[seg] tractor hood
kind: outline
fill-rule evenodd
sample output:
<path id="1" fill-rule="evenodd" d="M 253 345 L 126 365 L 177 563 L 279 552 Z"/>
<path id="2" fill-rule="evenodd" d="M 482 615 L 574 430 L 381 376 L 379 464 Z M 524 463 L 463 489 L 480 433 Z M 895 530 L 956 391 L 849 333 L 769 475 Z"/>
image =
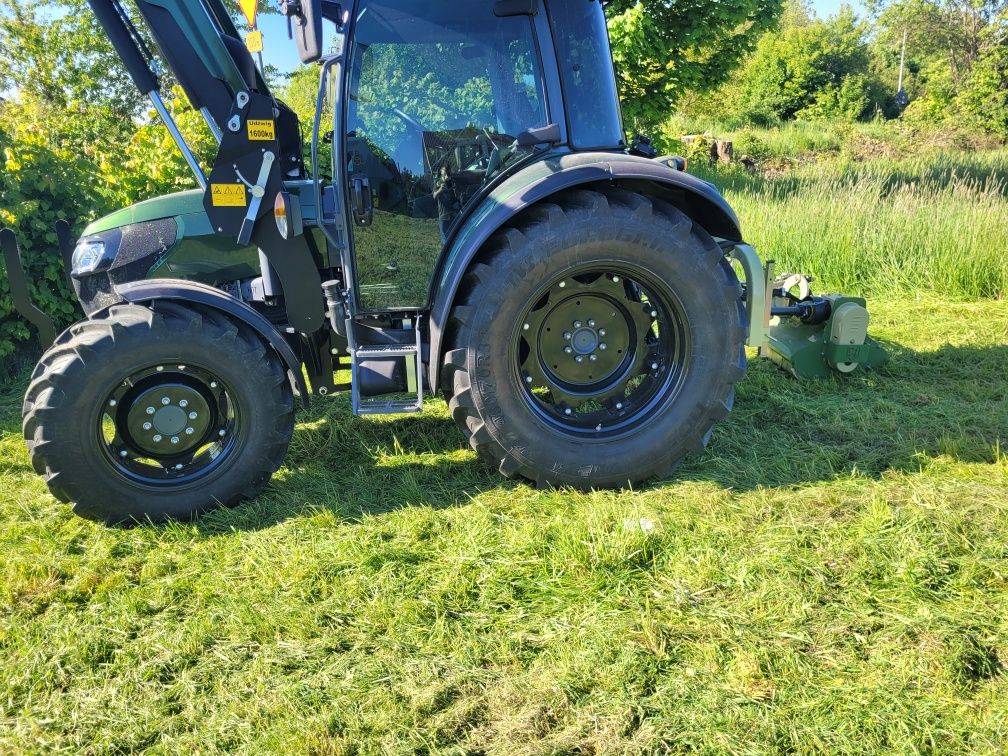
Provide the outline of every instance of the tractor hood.
<path id="1" fill-rule="evenodd" d="M 173 218 L 181 222 L 180 237 L 185 234 L 181 231 L 186 230 L 188 234 L 209 234 L 213 233 L 203 202 L 204 193 L 199 188 L 155 197 L 127 207 L 95 220 L 85 228 L 82 237 L 92 236 L 117 228 L 169 218 Z M 312 181 L 308 180 L 286 181 L 285 186 L 287 191 L 296 193 L 299 197 L 306 223 L 310 225 L 314 220 L 315 201 Z"/>
<path id="2" fill-rule="evenodd" d="M 86 227 L 82 235 L 85 237 L 133 224 L 186 215 L 205 215 L 203 204 L 203 191 L 195 189 L 152 198 L 119 210 L 94 221 Z"/>

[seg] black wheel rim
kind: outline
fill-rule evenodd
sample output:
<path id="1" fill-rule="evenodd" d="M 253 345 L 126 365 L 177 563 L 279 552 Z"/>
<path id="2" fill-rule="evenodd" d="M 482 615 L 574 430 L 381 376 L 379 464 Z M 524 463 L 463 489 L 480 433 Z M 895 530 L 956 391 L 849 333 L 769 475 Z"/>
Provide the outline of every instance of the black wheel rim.
<path id="1" fill-rule="evenodd" d="M 634 432 L 656 416 L 678 393 L 687 374 L 691 344 L 683 307 L 668 287 L 644 272 L 616 263 L 579 266 L 541 288 L 517 323 L 513 345 L 517 379 L 528 407 L 552 428 L 581 438 L 609 438 Z"/>
<path id="2" fill-rule="evenodd" d="M 176 364 L 158 364 L 135 371 L 122 381 L 106 396 L 97 421 L 97 440 L 111 466 L 121 475 L 135 482 L 153 486 L 178 486 L 203 477 L 224 464 L 234 453 L 241 435 L 242 419 L 233 395 L 224 381 L 212 371 L 199 366 Z"/>

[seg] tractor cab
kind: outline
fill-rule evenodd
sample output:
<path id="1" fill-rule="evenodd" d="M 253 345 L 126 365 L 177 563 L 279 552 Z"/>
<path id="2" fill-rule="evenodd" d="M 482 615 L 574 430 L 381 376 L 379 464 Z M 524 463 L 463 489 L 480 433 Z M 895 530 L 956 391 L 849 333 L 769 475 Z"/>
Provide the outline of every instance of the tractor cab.
<path id="1" fill-rule="evenodd" d="M 359 312 L 424 310 L 431 304 L 438 259 L 471 210 L 509 175 L 542 156 L 584 149 L 626 151 L 603 9 L 600 3 L 464 0 L 449 4 L 404 0 L 360 0 L 337 15 L 336 36 L 328 54 L 323 30 L 329 26 L 308 22 L 326 11 L 327 3 L 286 4 L 283 9 L 292 22 L 302 61 L 327 63 L 338 59 L 335 88 L 341 101 L 334 109 L 333 175 L 346 175 L 351 225 L 347 229 L 356 273 L 354 309 Z M 319 86 L 326 91 L 334 82 L 325 76 Z"/>

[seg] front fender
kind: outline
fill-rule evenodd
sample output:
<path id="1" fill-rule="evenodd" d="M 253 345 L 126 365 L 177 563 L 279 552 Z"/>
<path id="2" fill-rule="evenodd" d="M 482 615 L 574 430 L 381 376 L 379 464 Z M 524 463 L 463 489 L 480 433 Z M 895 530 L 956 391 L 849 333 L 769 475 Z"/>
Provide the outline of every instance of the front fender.
<path id="1" fill-rule="evenodd" d="M 303 375 L 301 363 L 290 346 L 269 320 L 245 303 L 213 287 L 197 282 L 178 279 L 146 279 L 115 286 L 115 291 L 121 299 L 132 304 L 147 304 L 156 300 L 164 300 L 195 304 L 215 309 L 243 323 L 258 333 L 274 350 L 286 365 L 291 382 L 301 395 L 303 405 L 307 409 L 309 392 Z"/>
<path id="2" fill-rule="evenodd" d="M 731 207 L 714 186 L 657 160 L 650 160 L 621 153 L 589 152 L 549 156 L 523 169 L 503 182 L 471 213 L 453 240 L 436 273 L 430 320 L 430 356 L 428 368 L 429 385 L 434 388 L 439 385 L 443 336 L 459 286 L 470 264 L 490 237 L 523 210 L 560 192 L 584 185 L 615 182 L 625 183 L 635 190 L 665 200 L 676 206 L 713 236 L 737 242 L 742 242 L 738 219 Z"/>

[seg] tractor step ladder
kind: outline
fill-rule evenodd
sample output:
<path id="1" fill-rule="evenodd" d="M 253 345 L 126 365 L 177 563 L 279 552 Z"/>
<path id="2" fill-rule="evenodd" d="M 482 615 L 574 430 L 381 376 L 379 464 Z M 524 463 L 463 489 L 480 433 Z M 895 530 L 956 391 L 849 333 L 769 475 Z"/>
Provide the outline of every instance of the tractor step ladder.
<path id="1" fill-rule="evenodd" d="M 359 346 L 351 344 L 351 370 L 352 374 L 351 389 L 353 413 L 357 415 L 415 414 L 423 411 L 423 370 L 421 356 L 421 332 L 419 318 L 414 322 L 415 344 L 392 344 Z M 369 398 L 362 397 L 360 393 L 360 363 L 366 360 L 404 357 L 406 361 L 408 387 L 408 392 L 415 395 L 415 399 L 397 400 L 386 399 L 381 397 Z"/>

